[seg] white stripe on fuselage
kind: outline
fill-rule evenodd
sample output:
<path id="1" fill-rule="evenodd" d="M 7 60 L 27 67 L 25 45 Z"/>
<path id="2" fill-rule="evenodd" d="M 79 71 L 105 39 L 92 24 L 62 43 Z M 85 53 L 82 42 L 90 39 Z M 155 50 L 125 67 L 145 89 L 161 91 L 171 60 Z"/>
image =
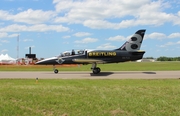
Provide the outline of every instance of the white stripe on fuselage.
<path id="1" fill-rule="evenodd" d="M 52 58 L 47 58 L 43 60 L 38 61 L 37 63 L 40 63 L 46 61 L 51 60 L 55 59 L 54 60 L 58 58 L 56 57 L 50 57 Z"/>

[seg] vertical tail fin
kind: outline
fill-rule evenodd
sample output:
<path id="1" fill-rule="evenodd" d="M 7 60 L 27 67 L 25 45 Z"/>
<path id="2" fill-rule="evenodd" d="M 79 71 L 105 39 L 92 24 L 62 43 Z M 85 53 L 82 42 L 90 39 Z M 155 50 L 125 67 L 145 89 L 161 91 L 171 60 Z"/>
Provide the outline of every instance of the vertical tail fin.
<path id="1" fill-rule="evenodd" d="M 146 30 L 144 28 L 143 30 L 139 30 L 127 41 L 119 48 L 115 50 L 119 50 L 132 51 L 136 51 L 140 49 L 144 36 Z"/>

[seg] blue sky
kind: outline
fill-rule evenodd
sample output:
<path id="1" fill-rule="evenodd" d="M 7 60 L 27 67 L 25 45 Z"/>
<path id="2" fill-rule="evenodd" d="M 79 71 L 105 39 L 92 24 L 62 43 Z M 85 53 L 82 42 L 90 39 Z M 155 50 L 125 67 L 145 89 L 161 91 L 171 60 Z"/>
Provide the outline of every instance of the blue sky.
<path id="1" fill-rule="evenodd" d="M 140 29 L 146 29 L 146 34 L 141 49 L 146 51 L 144 57 L 154 57 L 156 58 L 162 56 L 175 57 L 180 56 L 180 1 L 178 0 L 128 0 L 51 0 L 1 0 L 0 9 L 0 54 L 9 54 L 12 58 L 17 58 L 17 37 L 19 34 L 19 57 L 23 58 L 29 52 L 28 48 L 32 47 L 32 53 L 37 54 L 37 58 L 46 58 L 59 55 L 61 52 L 73 49 L 114 49 L 119 47 L 135 32 Z"/>

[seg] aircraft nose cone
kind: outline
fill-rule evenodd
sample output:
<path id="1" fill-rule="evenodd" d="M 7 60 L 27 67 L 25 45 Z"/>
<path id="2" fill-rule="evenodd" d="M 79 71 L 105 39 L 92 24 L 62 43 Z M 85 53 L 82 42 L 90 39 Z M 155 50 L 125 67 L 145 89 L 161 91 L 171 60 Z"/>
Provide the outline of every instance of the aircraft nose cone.
<path id="1" fill-rule="evenodd" d="M 53 65 L 58 64 L 57 61 L 57 57 L 51 57 L 53 58 L 49 58 L 36 62 L 36 65 Z"/>

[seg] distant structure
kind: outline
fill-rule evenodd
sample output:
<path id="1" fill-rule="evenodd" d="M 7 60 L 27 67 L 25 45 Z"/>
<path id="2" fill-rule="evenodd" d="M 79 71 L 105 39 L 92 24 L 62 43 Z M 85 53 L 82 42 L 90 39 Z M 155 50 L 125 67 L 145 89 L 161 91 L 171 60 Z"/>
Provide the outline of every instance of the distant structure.
<path id="1" fill-rule="evenodd" d="M 36 60 L 36 54 L 31 54 L 31 47 L 29 47 L 29 54 L 25 54 L 25 57 L 28 58 L 35 60 Z"/>
<path id="2" fill-rule="evenodd" d="M 157 60 L 153 59 L 148 59 L 144 58 L 136 61 L 137 62 L 155 62 Z"/>
<path id="3" fill-rule="evenodd" d="M 17 60 L 19 57 L 19 35 L 18 33 L 17 40 Z"/>

